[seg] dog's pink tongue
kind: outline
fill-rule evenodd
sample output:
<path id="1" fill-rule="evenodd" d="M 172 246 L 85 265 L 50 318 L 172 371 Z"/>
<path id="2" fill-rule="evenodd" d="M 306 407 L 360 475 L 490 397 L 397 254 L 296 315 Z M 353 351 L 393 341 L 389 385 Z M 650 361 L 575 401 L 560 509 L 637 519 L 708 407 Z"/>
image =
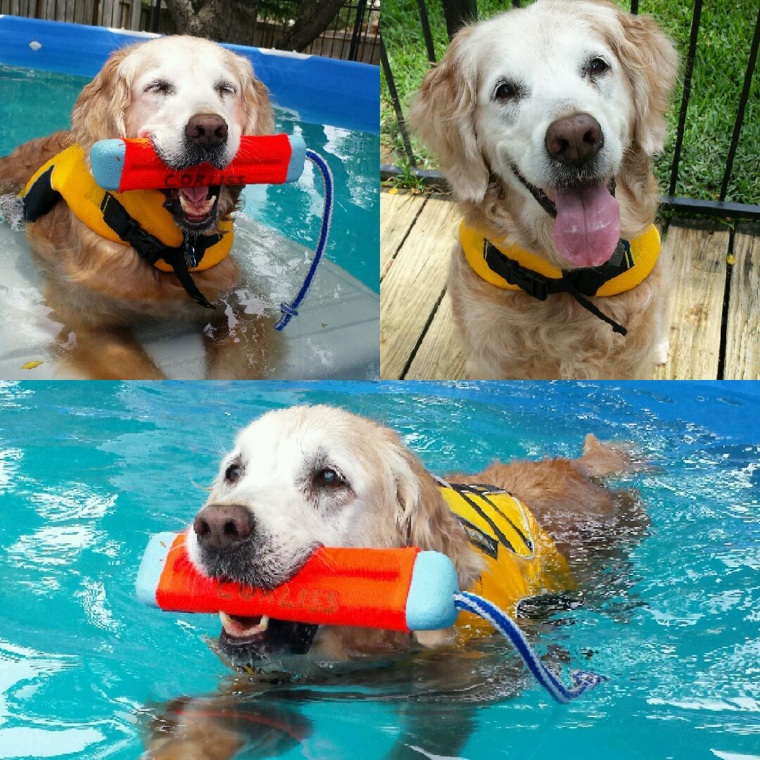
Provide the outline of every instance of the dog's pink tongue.
<path id="1" fill-rule="evenodd" d="M 620 218 L 618 201 L 611 195 L 604 182 L 594 186 L 565 191 L 557 191 L 554 200 L 557 210 L 557 215 L 552 231 L 552 237 L 559 252 L 568 262 L 578 267 L 599 266 L 608 261 L 614 252 L 620 237 Z"/>
<path id="2" fill-rule="evenodd" d="M 200 186 L 196 187 L 192 187 L 182 188 L 180 191 L 183 196 L 192 203 L 198 204 L 205 201 L 208 194 L 208 186 Z"/>

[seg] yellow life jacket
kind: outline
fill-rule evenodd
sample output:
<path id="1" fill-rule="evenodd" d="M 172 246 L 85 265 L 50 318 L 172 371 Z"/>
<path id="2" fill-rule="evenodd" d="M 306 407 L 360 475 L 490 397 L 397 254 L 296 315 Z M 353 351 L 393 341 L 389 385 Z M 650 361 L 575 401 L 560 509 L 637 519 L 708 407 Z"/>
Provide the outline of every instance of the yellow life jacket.
<path id="1" fill-rule="evenodd" d="M 507 492 L 489 486 L 452 484 L 439 480 L 440 491 L 447 504 L 463 526 L 472 545 L 482 558 L 485 570 L 468 590 L 494 603 L 510 615 L 514 615 L 518 603 L 521 599 L 542 594 L 565 592 L 577 588 L 566 560 L 547 533 L 543 531 L 528 508 L 519 500 Z M 462 611 L 455 624 L 466 638 L 492 630 L 491 625 L 478 616 Z"/>
<path id="2" fill-rule="evenodd" d="M 494 243 L 462 220 L 459 230 L 459 238 L 467 261 L 475 273 L 487 282 L 499 288 L 509 290 L 521 290 L 541 301 L 553 294 L 567 293 L 584 308 L 612 327 L 615 332 L 625 336 L 628 331 L 599 309 L 588 297 L 609 297 L 631 290 L 640 284 L 649 276 L 657 262 L 661 248 L 659 233 L 655 225 L 650 225 L 642 235 L 631 241 L 621 240 L 609 262 L 597 267 L 580 268 L 564 271 L 549 264 L 540 257 L 515 245 L 508 246 Z"/>
<path id="3" fill-rule="evenodd" d="M 184 259 L 180 268 L 188 272 L 202 271 L 217 265 L 229 254 L 233 241 L 233 222 L 230 218 L 220 221 L 220 234 L 193 237 L 192 247 L 188 250 L 188 241 L 168 210 L 164 206 L 167 197 L 159 190 L 134 190 L 121 193 L 107 192 L 97 185 L 85 162 L 83 149 L 78 145 L 73 145 L 55 156 L 37 171 L 21 193 L 26 221 L 33 221 L 51 210 L 57 201 L 63 198 L 77 218 L 94 232 L 110 241 L 133 247 L 141 256 L 163 272 L 176 272 L 182 282 L 184 272 L 178 271 L 177 259 Z M 198 300 L 195 292 L 187 291 Z"/>
<path id="4" fill-rule="evenodd" d="M 539 256 L 523 249 L 516 245 L 505 245 L 487 241 L 484 235 L 462 221 L 459 230 L 459 238 L 469 265 L 482 279 L 502 289 L 519 290 L 521 285 L 510 282 L 489 266 L 486 253 L 486 241 L 508 259 L 515 262 L 522 268 L 540 275 L 550 280 L 560 280 L 567 274 L 562 270 L 551 265 Z M 602 297 L 613 296 L 632 289 L 643 282 L 653 269 L 658 259 L 661 247 L 659 232 L 653 224 L 642 235 L 629 242 L 622 241 L 630 255 L 630 264 L 619 273 L 612 276 L 600 285 L 594 293 L 584 294 Z M 598 271 L 601 267 L 593 267 Z"/>

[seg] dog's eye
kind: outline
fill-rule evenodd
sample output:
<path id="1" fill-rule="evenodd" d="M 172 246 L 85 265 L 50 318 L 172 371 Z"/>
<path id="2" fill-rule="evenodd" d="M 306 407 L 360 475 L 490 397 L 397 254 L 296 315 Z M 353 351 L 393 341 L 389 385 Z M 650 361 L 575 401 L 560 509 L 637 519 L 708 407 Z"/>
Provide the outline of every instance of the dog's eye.
<path id="1" fill-rule="evenodd" d="M 514 84 L 507 81 L 501 81 L 494 90 L 493 99 L 497 101 L 504 102 L 515 99 L 519 94 L 519 88 Z"/>
<path id="2" fill-rule="evenodd" d="M 217 83 L 215 88 L 219 95 L 223 96 L 228 95 L 235 95 L 237 91 L 236 87 L 230 82 L 221 81 Z"/>
<path id="3" fill-rule="evenodd" d="M 242 471 L 242 466 L 239 461 L 235 461 L 228 466 L 225 471 L 224 477 L 225 483 L 233 484 L 238 481 L 241 475 Z"/>
<path id="4" fill-rule="evenodd" d="M 148 93 L 159 94 L 164 95 L 171 94 L 174 90 L 173 86 L 166 80 L 160 79 L 152 82 L 145 87 L 145 92 Z"/>
<path id="5" fill-rule="evenodd" d="M 334 469 L 328 467 L 320 470 L 313 475 L 313 485 L 318 488 L 327 489 L 334 489 L 345 485 L 345 479 Z"/>
<path id="6" fill-rule="evenodd" d="M 606 61 L 600 57 L 596 57 L 589 62 L 588 69 L 589 73 L 593 76 L 598 76 L 604 74 L 610 68 Z"/>

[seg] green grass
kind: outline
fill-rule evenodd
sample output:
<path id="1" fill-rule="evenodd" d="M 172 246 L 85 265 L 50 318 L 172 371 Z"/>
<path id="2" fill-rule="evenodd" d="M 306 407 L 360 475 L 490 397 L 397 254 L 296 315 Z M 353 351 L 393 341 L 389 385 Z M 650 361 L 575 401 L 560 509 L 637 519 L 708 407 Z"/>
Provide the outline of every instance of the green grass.
<path id="1" fill-rule="evenodd" d="M 718 198 L 747 64 L 757 11 L 757 0 L 712 0 L 704 4 L 692 81 L 692 92 L 686 122 L 676 195 L 703 200 Z M 405 112 L 428 66 L 427 57 L 416 0 L 384 0 L 382 8 L 383 36 L 395 81 Z M 760 204 L 760 74 L 755 74 L 726 200 L 739 203 Z M 684 68 L 691 23 L 692 3 L 675 0 L 642 0 L 639 11 L 652 15 L 675 42 Z M 381 132 L 384 163 L 405 164 L 398 127 L 384 78 L 381 90 Z M 682 91 L 679 83 L 669 117 L 670 126 L 665 151 L 657 160 L 655 169 L 662 191 L 668 189 Z M 440 60 L 448 44 L 440 0 L 426 0 L 435 43 L 436 59 Z M 492 0 L 479 0 L 479 16 L 486 18 L 510 5 Z M 420 168 L 436 168 L 435 163 L 418 141 L 412 140 Z M 629 3 L 619 2 L 622 8 L 630 7 Z"/>

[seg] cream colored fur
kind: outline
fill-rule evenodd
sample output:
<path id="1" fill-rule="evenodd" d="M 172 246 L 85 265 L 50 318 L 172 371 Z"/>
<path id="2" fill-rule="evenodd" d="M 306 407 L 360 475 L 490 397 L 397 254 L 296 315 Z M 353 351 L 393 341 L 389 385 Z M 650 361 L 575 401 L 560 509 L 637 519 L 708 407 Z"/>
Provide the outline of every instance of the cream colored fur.
<path id="1" fill-rule="evenodd" d="M 540 0 L 524 9 L 514 10 L 458 32 L 441 63 L 427 73 L 409 115 L 413 126 L 440 161 L 468 223 L 484 231 L 495 242 L 513 243 L 542 256 L 549 263 L 567 270 L 573 267 L 558 253 L 550 235 L 553 221 L 515 176 L 510 167 L 514 163 L 525 178 L 551 195 L 551 166 L 543 146 L 547 126 L 558 117 L 580 112 L 592 114 L 605 135 L 600 161 L 616 181 L 621 220 L 621 237 L 634 239 L 653 222 L 657 208 L 657 191 L 649 158 L 664 146 L 664 115 L 677 70 L 677 57 L 671 43 L 650 18 L 626 14 L 604 0 Z M 498 289 L 472 274 L 457 243 L 452 256 L 448 286 L 455 318 L 464 344 L 469 375 L 478 378 L 623 378 L 650 377 L 656 364 L 666 361 L 669 321 L 670 269 L 666 250 L 653 272 L 643 284 L 625 294 L 596 300 L 598 307 L 629 330 L 624 338 L 564 293 L 540 302 L 523 293 Z M 491 100 L 492 87 L 502 76 L 518 82 L 523 89 L 519 103 L 506 112 Z M 603 56 L 611 68 L 600 84 L 580 74 L 583 62 L 596 55 Z"/>
<path id="2" fill-rule="evenodd" d="M 59 346 L 67 375 L 93 379 L 161 379 L 165 375 L 135 339 L 131 328 L 143 320 L 182 320 L 212 327 L 205 333 L 209 378 L 246 378 L 258 376 L 266 359 L 272 361 L 278 349 L 269 321 L 246 316 L 243 307 L 230 306 L 236 317 L 228 318 L 223 307 L 212 313 L 191 300 L 173 273 L 164 273 L 142 260 L 132 248 L 101 238 L 76 218 L 65 203 L 58 203 L 52 211 L 26 227 L 31 249 L 47 279 L 46 299 L 55 320 L 64 324 Z M 274 127 L 266 88 L 255 77 L 249 61 L 208 40 L 186 37 L 165 37 L 120 49 L 112 54 L 92 82 L 85 86 L 73 109 L 71 130 L 25 143 L 0 161 L 0 193 L 20 191 L 38 168 L 71 143 L 80 143 L 88 157 L 93 142 L 109 138 L 150 136 L 168 158 L 179 149 L 189 117 L 200 112 L 222 116 L 229 127 L 228 158 L 234 157 L 242 134 L 268 134 Z M 215 266 L 192 275 L 200 291 L 213 302 L 241 285 L 238 265 L 231 255 Z M 223 218 L 235 209 L 240 189 L 224 186 L 220 195 L 217 218 Z M 165 94 L 151 90 L 150 84 L 159 80 L 171 86 Z"/>
<path id="3" fill-rule="evenodd" d="M 447 554 L 457 570 L 460 588 L 467 589 L 483 569 L 479 558 L 440 494 L 436 481 L 393 431 L 369 419 L 329 406 L 301 406 L 272 411 L 257 419 L 240 433 L 232 451 L 223 459 L 204 508 L 231 505 L 243 506 L 255 521 L 246 567 L 266 576 L 287 580 L 301 567 L 304 557 L 316 546 L 384 548 L 414 546 Z M 574 572 L 581 581 L 589 576 L 588 552 L 574 537 L 580 528 L 610 537 L 610 543 L 621 526 L 644 518 L 633 515 L 631 497 L 602 486 L 603 477 L 630 468 L 628 456 L 588 436 L 581 459 L 547 459 L 537 462 L 496 463 L 480 474 L 451 476 L 458 482 L 485 483 L 508 489 L 528 505 L 538 520 L 566 553 Z M 350 627 L 321 627 L 309 654 L 318 658 L 343 659 L 403 649 L 410 644 L 407 634 Z M 452 630 L 416 633 L 416 639 L 425 646 L 439 646 L 451 640 Z M 330 490 L 315 484 L 315 477 L 327 467 L 339 475 L 343 484 Z M 202 572 L 204 568 L 202 550 L 192 529 L 188 533 L 188 553 Z"/>

